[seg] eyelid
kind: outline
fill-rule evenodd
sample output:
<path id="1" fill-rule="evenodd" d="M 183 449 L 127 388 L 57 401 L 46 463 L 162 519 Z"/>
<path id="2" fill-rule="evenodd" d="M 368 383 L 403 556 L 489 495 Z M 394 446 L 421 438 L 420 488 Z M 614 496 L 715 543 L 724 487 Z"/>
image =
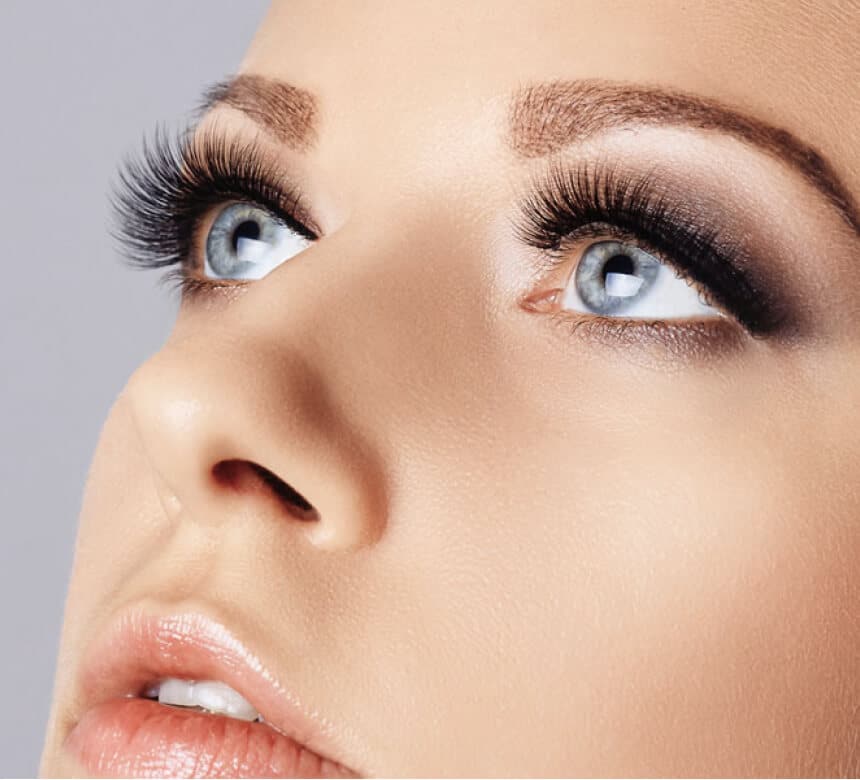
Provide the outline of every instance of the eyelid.
<path id="1" fill-rule="evenodd" d="M 590 229 L 600 229 L 603 236 L 622 236 L 659 256 L 705 291 L 711 302 L 729 313 L 753 336 L 766 336 L 791 327 L 790 311 L 777 284 L 768 279 L 766 261 L 751 251 L 745 242 L 720 224 L 719 215 L 711 214 L 694 199 L 685 200 L 677 189 L 670 189 L 666 183 L 669 179 L 655 167 L 644 174 L 627 171 L 619 164 L 602 159 L 571 163 L 556 158 L 530 184 L 514 222 L 515 235 L 526 245 L 539 250 L 538 259 L 544 264 L 562 257 L 569 237 L 583 236 Z"/>
<path id="2" fill-rule="evenodd" d="M 183 163 L 196 173 L 201 190 L 206 186 L 220 197 L 218 205 L 226 205 L 229 198 L 251 203 L 266 209 L 309 240 L 316 240 L 322 232 L 309 207 L 305 196 L 298 184 L 266 150 L 265 144 L 259 136 L 246 140 L 221 129 L 217 124 L 196 133 L 183 153 Z"/>
<path id="3" fill-rule="evenodd" d="M 719 317 L 707 321 L 697 320 L 638 320 L 597 315 L 587 315 L 561 310 L 549 314 L 548 320 L 552 327 L 563 330 L 568 337 L 585 339 L 590 344 L 597 344 L 603 349 L 617 349 L 624 357 L 647 356 L 646 363 L 650 366 L 657 364 L 666 358 L 672 359 L 708 361 L 721 355 L 734 354 L 748 342 L 746 332 L 729 318 Z M 654 346 L 659 344 L 659 350 L 655 351 Z"/>
<path id="4" fill-rule="evenodd" d="M 311 240 L 317 240 L 320 232 L 307 207 L 303 192 L 276 167 L 258 139 L 244 140 L 213 127 L 191 135 L 186 130 L 172 136 L 164 129 L 157 129 L 152 141 L 144 144 L 139 154 L 124 161 L 112 193 L 111 203 L 118 228 L 115 233 L 130 264 L 143 268 L 162 268 L 183 263 L 190 255 L 194 233 L 202 220 L 214 210 L 236 200 L 252 203 L 266 209 L 293 229 Z"/>

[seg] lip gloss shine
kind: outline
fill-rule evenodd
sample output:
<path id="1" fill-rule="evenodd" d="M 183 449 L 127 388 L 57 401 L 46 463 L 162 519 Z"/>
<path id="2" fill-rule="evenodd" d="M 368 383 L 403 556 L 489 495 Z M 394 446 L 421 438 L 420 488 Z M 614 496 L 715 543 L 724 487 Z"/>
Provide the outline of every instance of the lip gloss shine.
<path id="1" fill-rule="evenodd" d="M 314 718 L 302 706 L 225 627 L 197 613 L 154 618 L 139 611 L 128 613 L 87 654 L 79 682 L 84 709 L 63 745 L 87 771 L 95 776 L 160 777 L 353 777 L 357 775 L 329 757 L 331 727 Z M 198 710 L 175 708 L 141 696 L 154 682 L 171 678 L 221 681 L 237 691 L 257 709 L 265 722 L 242 720 Z"/>

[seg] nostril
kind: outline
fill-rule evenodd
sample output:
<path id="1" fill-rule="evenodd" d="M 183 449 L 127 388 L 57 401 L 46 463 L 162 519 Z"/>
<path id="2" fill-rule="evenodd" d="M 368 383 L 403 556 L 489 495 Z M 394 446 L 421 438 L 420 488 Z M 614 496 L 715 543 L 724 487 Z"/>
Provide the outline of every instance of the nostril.
<path id="1" fill-rule="evenodd" d="M 290 514 L 303 521 L 319 520 L 319 514 L 310 502 L 291 486 L 269 470 L 256 463 L 242 460 L 226 460 L 218 462 L 213 468 L 213 475 L 219 483 L 237 488 L 242 486 L 250 477 L 253 482 L 265 485 L 286 507 Z"/>
<path id="2" fill-rule="evenodd" d="M 285 502 L 293 508 L 298 510 L 300 519 L 307 520 L 318 520 L 318 514 L 314 507 L 297 491 L 270 471 L 255 463 L 249 463 L 250 466 L 281 500 Z"/>

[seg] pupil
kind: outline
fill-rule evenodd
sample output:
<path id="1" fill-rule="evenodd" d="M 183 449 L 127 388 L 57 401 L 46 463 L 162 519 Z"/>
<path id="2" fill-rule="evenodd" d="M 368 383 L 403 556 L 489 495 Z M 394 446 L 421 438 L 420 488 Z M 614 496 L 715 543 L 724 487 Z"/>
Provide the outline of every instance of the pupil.
<path id="1" fill-rule="evenodd" d="M 258 223 L 251 220 L 240 223 L 233 232 L 231 240 L 233 251 L 237 251 L 239 239 L 244 238 L 255 240 L 259 240 L 260 234 L 260 227 Z"/>
<path id="2" fill-rule="evenodd" d="M 602 280 L 605 284 L 607 276 L 611 273 L 629 275 L 635 274 L 635 266 L 634 262 L 630 256 L 622 254 L 616 254 L 607 260 L 602 269 Z"/>

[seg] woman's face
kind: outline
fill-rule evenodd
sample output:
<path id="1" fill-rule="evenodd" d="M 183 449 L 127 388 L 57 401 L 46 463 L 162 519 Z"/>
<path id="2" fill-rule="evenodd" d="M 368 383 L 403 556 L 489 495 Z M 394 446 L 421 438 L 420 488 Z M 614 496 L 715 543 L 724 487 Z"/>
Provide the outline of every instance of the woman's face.
<path id="1" fill-rule="evenodd" d="M 104 701 L 168 677 L 227 681 L 262 713 L 301 710 L 315 751 L 356 773 L 390 775 L 857 774 L 860 498 L 860 285 L 857 214 L 850 193 L 860 191 L 860 30 L 849 5 L 559 2 L 275 3 L 253 42 L 236 81 L 215 91 L 179 168 L 209 186 L 193 165 L 221 175 L 218 192 L 178 194 L 195 208 L 143 213 L 127 230 L 220 286 L 189 289 L 168 343 L 133 374 L 105 424 L 87 485 L 42 772 L 49 774 L 287 771 L 277 759 L 183 737 L 181 724 L 205 722 L 225 729 L 271 729 L 152 703 L 135 736 L 120 705 L 104 715 Z"/>

